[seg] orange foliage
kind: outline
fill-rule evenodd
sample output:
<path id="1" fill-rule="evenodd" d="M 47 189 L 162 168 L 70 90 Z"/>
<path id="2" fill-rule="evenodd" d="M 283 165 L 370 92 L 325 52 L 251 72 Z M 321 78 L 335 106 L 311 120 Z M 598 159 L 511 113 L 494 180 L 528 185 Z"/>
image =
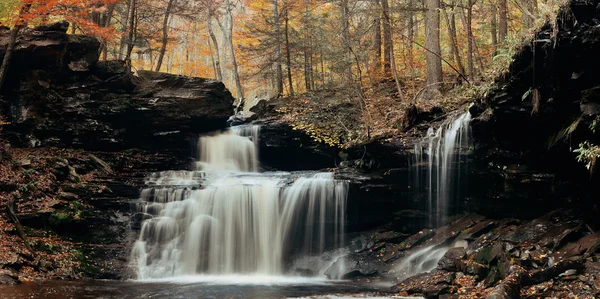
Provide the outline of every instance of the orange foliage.
<path id="1" fill-rule="evenodd" d="M 21 0 L 21 10 L 17 24 L 39 23 L 44 24 L 59 19 L 63 19 L 76 25 L 82 31 L 86 34 L 89 34 L 105 40 L 109 40 L 117 36 L 113 27 L 102 27 L 95 23 L 91 19 L 91 15 L 95 13 L 104 13 L 108 8 L 108 6 L 116 4 L 119 0 Z"/>

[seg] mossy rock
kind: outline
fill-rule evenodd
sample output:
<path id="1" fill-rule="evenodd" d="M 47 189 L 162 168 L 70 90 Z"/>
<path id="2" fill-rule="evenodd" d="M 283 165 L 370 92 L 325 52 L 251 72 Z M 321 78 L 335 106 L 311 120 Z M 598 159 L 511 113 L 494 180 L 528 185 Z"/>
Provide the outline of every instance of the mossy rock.
<path id="1" fill-rule="evenodd" d="M 74 217 L 72 213 L 67 211 L 57 211 L 53 213 L 52 213 L 49 218 L 49 225 L 55 228 L 61 228 L 69 225 L 73 223 Z"/>

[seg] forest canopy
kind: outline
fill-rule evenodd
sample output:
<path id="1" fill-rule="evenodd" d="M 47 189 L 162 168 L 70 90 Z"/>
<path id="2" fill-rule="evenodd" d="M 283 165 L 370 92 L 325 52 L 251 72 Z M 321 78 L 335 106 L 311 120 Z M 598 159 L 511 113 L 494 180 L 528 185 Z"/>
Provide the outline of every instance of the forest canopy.
<path id="1" fill-rule="evenodd" d="M 448 97 L 443 96 L 449 89 L 463 84 L 462 96 L 453 96 L 452 103 L 459 103 L 464 96 L 484 90 L 472 86 L 484 85 L 506 70 L 516 49 L 543 24 L 552 21 L 563 0 L 538 1 L 534 0 L 374 0 L 370 1 L 354 0 L 48 0 L 7 0 L 0 3 L 0 22 L 7 26 L 32 26 L 62 20 L 70 22 L 69 33 L 96 35 L 101 42 L 101 60 L 119 59 L 128 61 L 134 70 L 152 70 L 184 75 L 211 78 L 223 81 L 238 99 L 250 99 L 271 94 L 288 96 L 291 104 L 281 109 L 295 118 L 309 110 L 336 110 L 334 106 L 303 105 L 304 101 L 322 100 L 324 91 L 342 91 L 341 97 L 359 108 L 360 126 L 344 125 L 332 138 L 336 144 L 361 136 L 385 135 L 398 128 L 400 108 L 415 104 L 420 107 L 443 106 Z M 298 118 L 298 126 L 303 128 L 311 126 Z M 335 114 L 338 123 L 348 123 L 342 116 Z M 313 130 L 328 131 L 325 126 Z"/>

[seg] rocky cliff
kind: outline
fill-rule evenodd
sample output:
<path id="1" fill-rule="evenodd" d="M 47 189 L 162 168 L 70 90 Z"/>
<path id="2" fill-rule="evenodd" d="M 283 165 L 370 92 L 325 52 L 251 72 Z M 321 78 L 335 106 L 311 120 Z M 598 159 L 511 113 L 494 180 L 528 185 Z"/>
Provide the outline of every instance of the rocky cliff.
<path id="1" fill-rule="evenodd" d="M 10 125 L 4 126 L 4 135 L 15 146 L 64 146 L 94 150 L 121 150 L 131 148 L 139 148 L 152 150 L 181 149 L 187 150 L 190 141 L 200 133 L 225 128 L 227 119 L 232 113 L 233 97 L 221 82 L 204 79 L 141 71 L 134 75 L 120 61 L 98 61 L 99 41 L 89 36 L 65 34 L 68 24 L 60 23 L 28 30 L 19 37 L 6 83 L 1 92 L 0 111 Z M 0 28 L 0 57 L 2 57 L 9 33 L 8 28 Z"/>

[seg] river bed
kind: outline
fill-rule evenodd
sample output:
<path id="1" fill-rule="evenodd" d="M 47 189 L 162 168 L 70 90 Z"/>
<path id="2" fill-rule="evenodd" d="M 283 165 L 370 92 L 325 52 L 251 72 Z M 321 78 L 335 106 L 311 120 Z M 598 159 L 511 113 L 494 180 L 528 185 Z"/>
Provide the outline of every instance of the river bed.
<path id="1" fill-rule="evenodd" d="M 280 280 L 258 279 L 251 277 L 230 277 L 217 279 L 209 277 L 184 277 L 167 281 L 116 281 L 100 280 L 78 281 L 50 281 L 35 283 L 25 283 L 14 286 L 0 285 L 0 297 L 6 299 L 44 298 L 53 299 L 113 298 L 120 299 L 147 298 L 173 299 L 204 298 L 222 299 L 229 298 L 271 299 L 280 298 L 329 298 L 333 299 L 346 298 L 401 298 L 403 297 L 390 296 L 371 287 L 347 281 L 329 281 L 309 279 L 286 279 Z"/>

